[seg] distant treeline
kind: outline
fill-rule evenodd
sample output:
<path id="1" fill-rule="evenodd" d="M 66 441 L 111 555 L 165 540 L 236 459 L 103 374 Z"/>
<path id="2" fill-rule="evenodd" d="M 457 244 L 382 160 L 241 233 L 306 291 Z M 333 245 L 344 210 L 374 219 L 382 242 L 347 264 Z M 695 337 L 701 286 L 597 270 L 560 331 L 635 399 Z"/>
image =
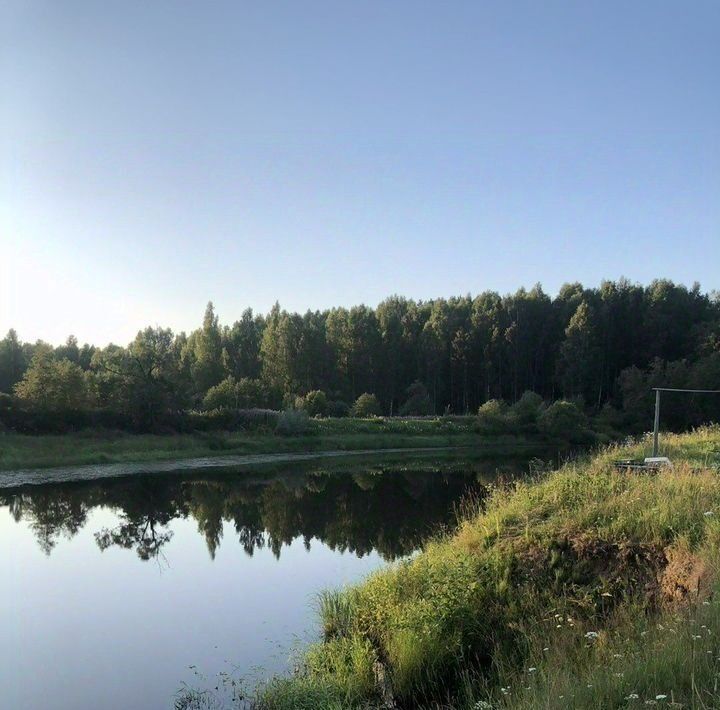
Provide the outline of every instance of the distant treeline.
<path id="1" fill-rule="evenodd" d="M 577 283 L 564 285 L 554 299 L 539 286 L 504 296 L 494 293 L 418 302 L 393 295 L 378 305 L 291 314 L 276 304 L 266 316 L 247 310 L 231 325 L 221 326 L 210 302 L 200 328 L 188 334 L 149 326 L 128 345 L 98 348 L 69 337 L 64 346 L 21 342 L 13 329 L 0 343 L 0 411 L 0 420 L 10 426 L 22 413 L 44 417 L 43 422 L 91 421 L 141 430 L 177 423 L 189 411 L 305 408 L 313 414 L 341 416 L 349 412 L 417 415 L 473 412 L 490 399 L 517 402 L 525 391 L 533 391 L 546 400 L 571 399 L 593 414 L 603 412 L 617 427 L 632 430 L 648 426 L 653 386 L 720 388 L 720 296 L 660 279 L 645 287 L 623 280 L 603 282 L 599 288 L 587 289 Z M 720 417 L 720 397 L 676 397 L 663 412 L 664 423 L 677 429 Z"/>

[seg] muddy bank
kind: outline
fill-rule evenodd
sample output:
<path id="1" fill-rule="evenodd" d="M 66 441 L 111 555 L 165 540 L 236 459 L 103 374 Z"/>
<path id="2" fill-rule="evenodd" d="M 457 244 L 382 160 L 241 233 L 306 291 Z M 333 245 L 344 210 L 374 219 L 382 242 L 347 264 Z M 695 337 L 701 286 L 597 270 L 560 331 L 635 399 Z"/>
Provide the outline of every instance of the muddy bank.
<path id="1" fill-rule="evenodd" d="M 300 462 L 328 458 L 353 457 L 366 455 L 405 454 L 412 455 L 417 454 L 467 450 L 467 447 L 421 447 L 412 449 L 404 448 L 370 449 L 351 451 L 340 450 L 316 452 L 236 455 L 204 457 L 148 462 L 94 464 L 36 469 L 24 469 L 8 471 L 0 471 L 0 488 L 5 488 L 52 483 L 87 481 L 143 474 L 183 472 L 192 470 L 250 466 L 267 464 Z"/>

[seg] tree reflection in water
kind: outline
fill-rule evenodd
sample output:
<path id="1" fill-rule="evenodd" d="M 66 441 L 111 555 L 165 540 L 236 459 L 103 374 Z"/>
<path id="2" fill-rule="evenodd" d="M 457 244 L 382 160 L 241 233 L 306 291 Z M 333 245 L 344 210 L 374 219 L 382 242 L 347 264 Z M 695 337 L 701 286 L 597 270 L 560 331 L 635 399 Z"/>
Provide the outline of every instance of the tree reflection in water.
<path id="1" fill-rule="evenodd" d="M 108 505 L 115 510 L 119 521 L 118 525 L 112 529 L 104 528 L 95 534 L 95 539 L 101 551 L 114 545 L 128 549 L 135 549 L 140 559 L 147 560 L 157 556 L 164 545 L 172 539 L 173 531 L 166 527 L 178 516 L 178 500 L 169 486 L 155 485 L 159 482 L 144 476 L 135 484 L 112 491 L 108 501 L 103 501 L 102 505 Z"/>
<path id="2" fill-rule="evenodd" d="M 334 470 L 309 466 L 288 470 L 245 471 L 230 470 L 194 475 L 146 475 L 99 482 L 40 486 L 0 493 L 0 505 L 6 506 L 16 522 L 25 521 L 32 529 L 42 550 L 49 555 L 61 537 L 72 538 L 86 524 L 89 512 L 98 506 L 112 510 L 118 519 L 116 525 L 93 533 L 100 551 L 116 546 L 134 550 L 142 561 L 156 558 L 171 540 L 173 519 L 193 517 L 213 559 L 221 543 L 225 523 L 231 523 L 240 544 L 248 555 L 267 546 L 278 559 L 284 546 L 301 537 L 309 550 L 313 540 L 318 540 L 334 550 L 352 552 L 360 557 L 376 550 L 386 561 L 402 557 L 418 549 L 429 535 L 453 522 L 455 507 L 466 495 L 483 496 L 488 483 L 498 478 L 498 464 L 476 461 L 445 463 L 362 465 Z M 512 474 L 523 470 L 525 462 L 511 462 L 504 467 Z"/>

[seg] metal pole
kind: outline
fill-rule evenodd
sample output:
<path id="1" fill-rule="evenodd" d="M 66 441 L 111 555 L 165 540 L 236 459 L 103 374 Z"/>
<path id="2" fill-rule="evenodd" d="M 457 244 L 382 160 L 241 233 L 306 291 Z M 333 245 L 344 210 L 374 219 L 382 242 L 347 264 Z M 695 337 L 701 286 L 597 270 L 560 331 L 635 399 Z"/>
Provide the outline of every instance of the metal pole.
<path id="1" fill-rule="evenodd" d="M 661 391 L 657 388 L 656 393 L 655 408 L 654 423 L 653 446 L 653 457 L 657 457 L 658 455 L 659 424 L 660 408 L 660 403 Z"/>
<path id="2" fill-rule="evenodd" d="M 702 394 L 720 394 L 720 390 L 691 389 L 671 388 L 652 388 L 656 393 L 654 424 L 653 449 L 653 457 L 657 457 L 659 449 L 658 441 L 659 439 L 659 426 L 660 406 L 661 392 L 695 393 Z"/>

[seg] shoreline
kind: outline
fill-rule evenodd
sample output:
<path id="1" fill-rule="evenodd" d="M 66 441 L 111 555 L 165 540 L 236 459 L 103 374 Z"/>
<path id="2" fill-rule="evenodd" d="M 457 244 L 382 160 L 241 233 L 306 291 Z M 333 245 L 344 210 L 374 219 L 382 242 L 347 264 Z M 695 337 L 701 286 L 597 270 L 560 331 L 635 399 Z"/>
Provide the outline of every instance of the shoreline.
<path id="1" fill-rule="evenodd" d="M 372 456 L 395 454 L 468 453 L 472 447 L 462 446 L 438 446 L 436 447 L 414 447 L 316 451 L 300 452 L 282 452 L 242 455 L 223 455 L 175 459 L 163 461 L 148 461 L 74 465 L 43 468 L 34 468 L 0 471 L 0 489 L 13 488 L 25 486 L 110 479 L 145 474 L 179 473 L 204 469 L 215 469 L 300 462 L 329 458 Z"/>
<path id="2" fill-rule="evenodd" d="M 413 450 L 459 448 L 473 449 L 489 455 L 506 455 L 521 450 L 569 449 L 568 442 L 530 432 L 481 433 L 475 430 L 470 423 L 435 421 L 413 422 L 364 421 L 335 421 L 315 422 L 313 431 L 294 436 L 285 436 L 263 431 L 226 431 L 207 433 L 149 434 L 133 434 L 103 430 L 90 430 L 61 434 L 33 435 L 11 433 L 0 434 L 0 475 L 6 477 L 13 473 L 115 464 L 148 466 L 163 463 L 163 471 L 170 462 L 184 462 L 188 460 L 281 455 L 315 456 L 327 452 L 349 453 L 370 451 Z"/>
<path id="3" fill-rule="evenodd" d="M 720 478 L 720 427 L 707 426 L 686 434 L 664 436 L 662 450 L 675 464 L 650 476 L 617 470 L 612 462 L 620 456 L 645 454 L 646 440 L 629 446 L 611 446 L 548 473 L 498 488 L 484 503 L 466 511 L 456 530 L 436 536 L 411 560 L 397 562 L 353 585 L 324 593 L 317 609 L 324 637 L 305 649 L 294 673 L 276 676 L 256 689 L 251 707 L 261 710 L 404 707 L 434 707 L 437 701 L 454 710 L 529 710 L 533 708 L 626 708 L 629 699 L 652 705 L 670 696 L 678 707 L 695 707 L 694 698 L 703 697 L 703 707 L 718 707 L 716 638 L 720 632 L 720 581 L 717 576 L 720 547 Z"/>

